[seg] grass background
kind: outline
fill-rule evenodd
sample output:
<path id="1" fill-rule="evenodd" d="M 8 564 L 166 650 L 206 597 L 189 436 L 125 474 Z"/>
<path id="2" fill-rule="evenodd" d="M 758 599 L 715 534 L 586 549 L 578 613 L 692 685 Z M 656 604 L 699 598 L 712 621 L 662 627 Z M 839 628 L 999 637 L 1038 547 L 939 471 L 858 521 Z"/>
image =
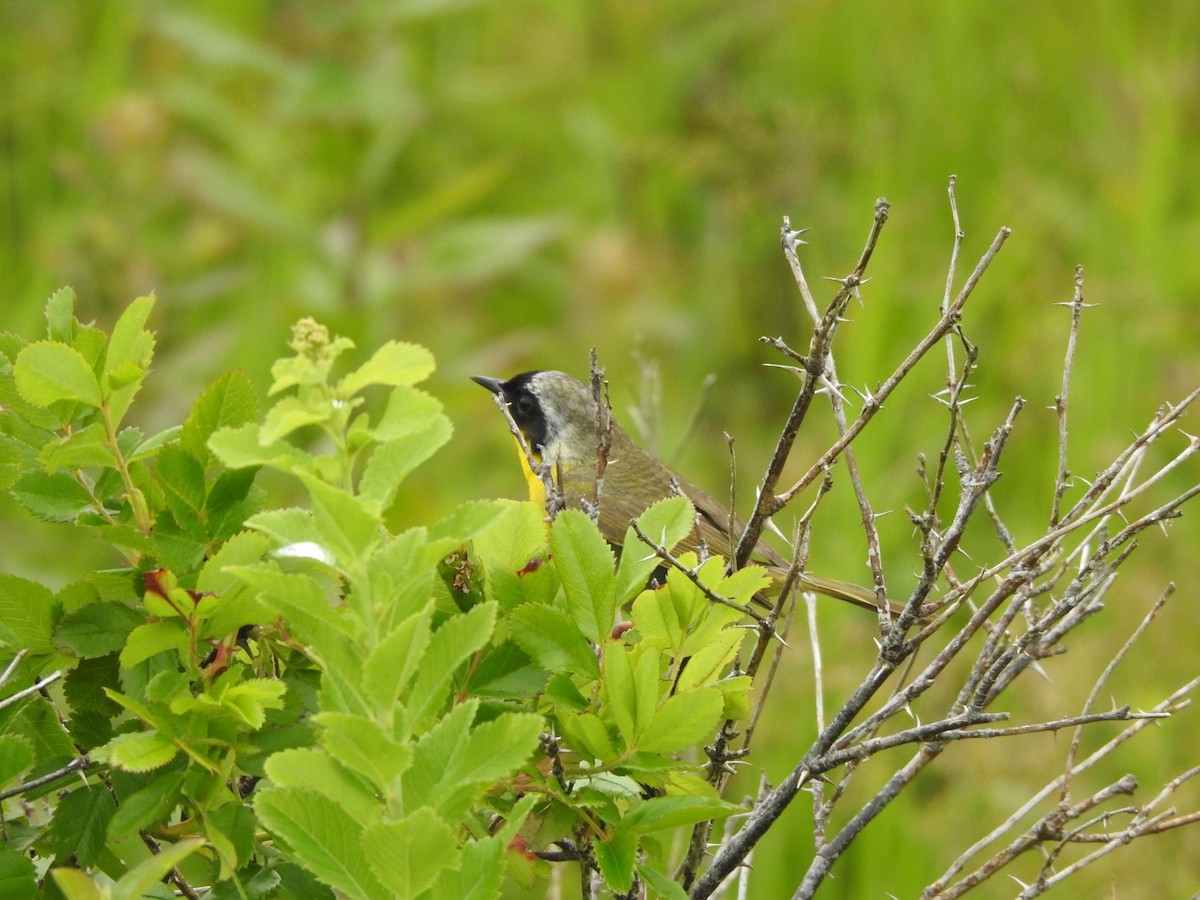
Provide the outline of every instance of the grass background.
<path id="1" fill-rule="evenodd" d="M 1015 232 L 967 309 L 966 333 L 984 350 L 970 422 L 978 436 L 993 428 L 1017 393 L 1028 398 L 997 495 L 1017 535 L 1033 536 L 1048 517 L 1061 363 L 1074 264 L 1086 264 L 1088 301 L 1072 393 L 1072 469 L 1086 476 L 1103 466 L 1163 401 L 1175 401 L 1200 382 L 1196 305 L 1200 291 L 1200 6 L 1190 1 L 1017 4 L 664 0 L 561 0 L 358 2 L 44 3 L 20 0 L 0 6 L 0 253 L 6 329 L 37 337 L 44 298 L 62 283 L 78 290 L 81 316 L 109 325 L 134 295 L 157 292 L 158 359 L 139 411 L 146 429 L 178 423 L 205 382 L 236 365 L 263 384 L 295 318 L 312 314 L 368 351 L 393 336 L 430 346 L 441 366 L 431 385 L 458 425 L 456 440 L 412 480 L 392 514 L 397 527 L 433 520 L 466 498 L 518 494 L 521 483 L 495 409 L 466 376 L 558 367 L 583 375 L 591 345 L 608 369 L 618 415 L 660 452 L 674 457 L 707 375 L 717 376 L 678 465 L 713 488 L 728 479 L 723 430 L 737 437 L 740 495 L 749 496 L 795 388 L 756 337 L 777 334 L 805 347 L 804 317 L 777 242 L 781 215 L 812 229 L 803 258 L 811 281 L 850 270 L 879 195 L 894 203 L 863 300 L 839 338 L 842 379 L 860 386 L 877 383 L 934 320 L 952 240 L 945 184 L 955 172 L 966 240 L 960 280 L 1002 224 Z M 962 749 L 899 801 L 838 866 L 822 897 L 911 896 L 1033 786 L 1053 777 L 1068 737 L 1060 734 Z M 1195 673 L 1197 525 L 1185 517 L 1128 567 L 1105 615 L 1091 622 L 1073 652 L 1015 690 L 1008 704 L 1024 719 L 1074 712 L 1093 677 L 1170 577 L 1180 581 L 1179 597 L 1120 671 L 1114 702 L 1150 705 Z M 897 393 L 858 448 L 883 531 L 893 593 L 903 595 L 916 562 L 903 505 L 922 502 L 915 455 L 939 447 L 941 367 L 931 360 Z M 1110 858 L 1082 876 L 1070 894 L 1129 896 L 1186 896 L 1200 887 L 1200 837 L 1179 832 Z M 97 559 L 101 549 L 33 523 L 7 498 L 0 502 L 0 568 L 60 585 Z M 813 733 L 808 655 L 797 648 L 776 701 L 781 712 L 762 732 L 757 760 L 776 781 Z M 1187 711 L 1080 786 L 1091 790 L 1130 770 L 1151 786 L 1197 763 L 1197 716 Z M 799 802 L 755 856 L 754 897 L 788 895 L 811 852 L 807 809 Z M 871 625 L 851 610 L 824 609 L 827 704 L 835 704 L 871 660 Z M 844 489 L 827 504 L 813 548 L 814 567 L 830 574 L 863 578 L 861 530 Z M 796 470 L 827 446 L 831 426 L 813 420 L 796 451 Z M 979 895 L 1010 896 L 1015 885 L 1000 878 Z M 1197 480 L 1194 463 L 1173 481 L 1177 490 Z"/>

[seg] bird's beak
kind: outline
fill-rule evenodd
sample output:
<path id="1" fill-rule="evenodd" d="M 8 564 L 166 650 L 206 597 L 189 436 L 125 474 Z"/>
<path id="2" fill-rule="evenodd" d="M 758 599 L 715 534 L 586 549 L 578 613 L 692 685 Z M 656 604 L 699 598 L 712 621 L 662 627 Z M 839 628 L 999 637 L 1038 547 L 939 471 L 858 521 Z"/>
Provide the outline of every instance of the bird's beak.
<path id="1" fill-rule="evenodd" d="M 470 376 L 473 381 L 486 388 L 494 394 L 501 394 L 503 389 L 503 381 L 499 379 L 483 376 Z"/>

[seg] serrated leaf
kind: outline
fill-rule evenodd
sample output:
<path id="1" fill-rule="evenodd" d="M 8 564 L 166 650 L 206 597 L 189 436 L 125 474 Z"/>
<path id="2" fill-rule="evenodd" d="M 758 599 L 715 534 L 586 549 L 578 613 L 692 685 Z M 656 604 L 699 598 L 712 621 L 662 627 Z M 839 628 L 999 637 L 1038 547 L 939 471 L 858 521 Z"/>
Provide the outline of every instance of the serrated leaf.
<path id="1" fill-rule="evenodd" d="M 17 641 L 16 649 L 26 648 L 32 654 L 52 653 L 54 649 L 51 637 L 55 622 L 61 609 L 53 594 L 45 587 L 37 582 L 6 573 L 0 573 L 0 623 Z"/>
<path id="2" fill-rule="evenodd" d="M 222 428 L 235 428 L 252 422 L 257 415 L 258 404 L 256 392 L 252 383 L 242 370 L 233 370 L 219 377 L 204 390 L 194 403 L 181 432 L 181 444 L 194 456 L 207 465 L 213 456 L 207 445 L 209 437 Z"/>
<path id="3" fill-rule="evenodd" d="M 460 854 L 452 828 L 430 808 L 423 807 L 400 821 L 371 824 L 363 830 L 364 849 L 376 875 L 397 897 L 416 897 L 428 888 L 443 869 L 458 867 Z"/>
<path id="4" fill-rule="evenodd" d="M 40 893 L 36 875 L 36 869 L 32 859 L 6 845 L 0 845 L 0 897 L 10 898 L 37 897 Z"/>
<path id="5" fill-rule="evenodd" d="M 254 809 L 265 826 L 290 849 L 297 860 L 326 884 L 353 897 L 388 897 L 388 891 L 374 874 L 362 844 L 362 827 L 337 803 L 313 791 L 296 788 L 266 788 L 254 792 Z"/>
<path id="6" fill-rule="evenodd" d="M 118 603 L 97 602 L 89 604 L 62 617 L 55 628 L 53 639 L 55 646 L 74 655 L 82 657 L 96 657 L 117 651 L 123 647 L 133 629 L 145 621 L 144 616 L 137 611 Z"/>
<path id="7" fill-rule="evenodd" d="M 56 858 L 63 859 L 73 855 L 77 864 L 84 869 L 94 865 L 104 847 L 106 829 L 115 810 L 115 803 L 110 794 L 102 785 L 87 785 L 73 790 L 59 800 L 50 829 L 50 835 Z"/>
<path id="8" fill-rule="evenodd" d="M 610 836 L 593 841 L 592 847 L 598 867 L 607 887 L 617 893 L 625 893 L 631 888 L 637 855 L 637 835 L 625 830 L 618 830 Z"/>
<path id="9" fill-rule="evenodd" d="M 188 628 L 180 618 L 171 619 L 146 623 L 138 626 L 130 633 L 120 654 L 120 660 L 122 668 L 131 668 L 152 656 L 168 650 L 181 650 L 188 646 Z"/>
<path id="10" fill-rule="evenodd" d="M 142 898 L 173 869 L 187 857 L 202 847 L 205 842 L 198 838 L 188 838 L 173 844 L 160 845 L 158 852 L 141 861 L 118 879 L 115 888 L 115 896 L 119 897 Z"/>
<path id="11" fill-rule="evenodd" d="M 131 772 L 146 772 L 160 767 L 171 761 L 178 751 L 177 745 L 154 730 L 118 735 L 102 750 L 111 763 Z"/>
<path id="12" fill-rule="evenodd" d="M 82 512 L 92 509 L 93 500 L 87 489 L 78 481 L 65 471 L 49 473 L 35 471 L 27 474 L 18 480 L 10 490 L 14 497 L 34 516 L 45 521 L 64 521 L 74 519 Z"/>
<path id="13" fill-rule="evenodd" d="M 53 473 L 61 468 L 77 468 L 89 466 L 116 466 L 116 458 L 109 443 L 103 423 L 97 422 L 70 434 L 47 443 L 38 454 L 38 458 L 47 472 Z"/>
<path id="14" fill-rule="evenodd" d="M 368 656 L 363 669 L 363 680 L 364 688 L 378 708 L 387 709 L 395 705 L 420 665 L 431 636 L 432 603 L 426 608 L 411 615 L 401 622 L 392 633 L 378 643 Z"/>
<path id="15" fill-rule="evenodd" d="M 267 465 L 291 472 L 307 471 L 312 466 L 312 459 L 309 455 L 285 442 L 278 442 L 264 445 L 259 439 L 259 427 L 253 423 L 247 423 L 234 427 L 222 427 L 208 438 L 207 445 L 217 459 L 230 468 L 238 468 Z"/>
<path id="16" fill-rule="evenodd" d="M 681 693 L 715 682 L 721 678 L 732 661 L 745 636 L 741 630 L 728 629 L 709 635 L 706 644 L 693 646 L 691 641 L 684 642 L 690 649 L 688 663 L 680 675 L 675 689 Z"/>
<path id="17" fill-rule="evenodd" d="M 155 341 L 153 335 L 144 328 L 154 305 L 156 298 L 152 295 L 138 297 L 128 305 L 114 325 L 109 340 L 105 363 L 105 374 L 109 375 L 122 366 L 129 364 L 145 369 L 151 361 Z"/>
<path id="18" fill-rule="evenodd" d="M 144 440 L 140 439 L 141 433 L 139 429 L 127 428 L 122 430 L 119 439 L 123 440 L 126 434 L 131 434 L 139 438 L 139 442 L 135 444 L 133 450 L 126 453 L 126 462 L 132 462 L 144 459 L 152 455 L 162 447 L 179 439 L 182 429 L 177 425 L 165 429 Z M 212 456 L 208 453 L 205 447 L 205 455 Z"/>
<path id="19" fill-rule="evenodd" d="M 57 290 L 47 299 L 44 310 L 47 323 L 47 335 L 51 340 L 69 343 L 74 336 L 75 330 L 74 307 L 76 296 L 71 287 L 65 286 Z"/>
<path id="20" fill-rule="evenodd" d="M 413 809 L 423 806 L 435 804 L 439 799 L 439 790 L 443 783 L 446 761 L 466 739 L 479 707 L 479 699 L 469 698 L 454 707 L 443 716 L 415 743 L 412 764 L 402 776 L 401 793 L 407 808 Z"/>
<path id="21" fill-rule="evenodd" d="M 359 491 L 362 496 L 376 502 L 382 511 L 390 505 L 398 487 L 415 468 L 430 458 L 439 449 L 448 442 L 453 432 L 453 426 L 446 416 L 439 414 L 426 429 L 381 444 L 372 452 L 359 483 Z"/>
<path id="22" fill-rule="evenodd" d="M 455 869 L 442 869 L 432 888 L 432 900 L 495 900 L 500 897 L 505 873 L 505 856 L 512 837 L 497 835 L 485 839 L 467 842 L 462 848 L 459 867 Z M 523 821 L 526 816 L 522 814 L 517 821 Z M 510 814 L 508 822 L 516 818 Z"/>
<path id="23" fill-rule="evenodd" d="M 25 346 L 18 355 L 14 365 L 14 375 L 17 388 L 23 399 L 35 406 L 44 407 L 60 401 L 76 401 L 98 408 L 103 400 L 99 382 L 91 366 L 78 350 L 67 344 L 49 341 L 40 341 Z"/>
<path id="24" fill-rule="evenodd" d="M 657 502 L 637 517 L 638 526 L 647 537 L 669 550 L 691 533 L 695 526 L 695 509 L 685 497 L 671 497 Z M 641 592 L 656 569 L 663 564 L 652 549 L 643 543 L 632 527 L 627 528 L 616 576 L 618 605 L 622 606 Z"/>
<path id="25" fill-rule="evenodd" d="M 602 721 L 593 713 L 583 713 L 578 715 L 559 713 L 559 721 L 560 729 L 572 747 L 583 754 L 584 758 L 605 761 L 615 760 L 618 754 L 610 734 Z"/>
<path id="26" fill-rule="evenodd" d="M 654 714 L 652 719 L 637 741 L 637 749 L 646 752 L 669 753 L 700 744 L 714 734 L 722 718 L 724 707 L 724 697 L 717 688 L 701 688 L 670 696 Z"/>
<path id="27" fill-rule="evenodd" d="M 451 617 L 438 628 L 431 639 L 413 689 L 411 693 L 412 699 L 407 715 L 410 730 L 416 730 L 428 715 L 436 711 L 444 702 L 446 689 L 455 670 L 472 654 L 486 645 L 494 630 L 497 608 L 494 603 L 485 603 L 474 607 L 465 614 Z"/>
<path id="28" fill-rule="evenodd" d="M 367 362 L 341 379 L 337 387 L 338 392 L 344 397 L 350 397 L 369 385 L 410 385 L 424 380 L 432 374 L 435 368 L 434 358 L 428 350 L 419 345 L 391 340 L 382 345 Z"/>
<path id="29" fill-rule="evenodd" d="M 186 773 L 182 770 L 165 773 L 155 778 L 133 793 L 123 797 L 108 826 L 108 839 L 119 842 L 148 827 L 165 821 L 179 803 Z"/>
<path id="30" fill-rule="evenodd" d="M 295 787 L 313 790 L 336 802 L 358 821 L 368 821 L 378 815 L 379 804 L 374 790 L 369 788 L 367 781 L 339 764 L 324 750 L 314 747 L 303 747 L 278 751 L 266 759 L 265 768 L 267 776 L 279 787 Z"/>
<path id="31" fill-rule="evenodd" d="M 668 875 L 650 867 L 644 864 L 638 864 L 635 869 L 638 875 L 650 891 L 650 895 L 658 900 L 687 900 L 687 893 L 682 886 Z"/>
<path id="32" fill-rule="evenodd" d="M 615 597 L 614 556 L 612 550 L 586 514 L 579 510 L 569 509 L 559 514 L 550 530 L 550 545 L 567 602 L 567 610 L 584 636 L 594 644 L 610 637 L 618 605 Z"/>
<path id="33" fill-rule="evenodd" d="M 739 805 L 727 802 L 715 797 L 691 795 L 679 795 L 650 798 L 636 806 L 622 821 L 621 827 L 639 834 L 644 834 L 724 817 L 744 810 Z"/>
<path id="34" fill-rule="evenodd" d="M 527 713 L 509 713 L 472 728 L 466 740 L 460 742 L 447 760 L 438 791 L 438 805 L 449 817 L 457 818 L 466 813 L 468 806 L 476 796 L 497 780 L 506 776 L 526 762 L 536 747 L 544 724 L 540 716 Z"/>
<path id="35" fill-rule="evenodd" d="M 186 524 L 178 521 L 170 509 L 163 509 L 156 518 L 151 543 L 155 554 L 161 564 L 172 571 L 184 573 L 192 571 L 202 560 L 208 548 L 197 519 L 189 515 Z"/>
<path id="36" fill-rule="evenodd" d="M 24 736 L 15 734 L 2 734 L 0 738 L 0 787 L 14 780 L 33 763 L 34 757 L 32 742 Z"/>
<path id="37" fill-rule="evenodd" d="M 160 450 L 155 470 L 177 520 L 182 520 L 185 515 L 196 518 L 204 507 L 205 490 L 204 477 L 204 466 L 190 453 L 177 444 L 169 444 Z"/>
<path id="38" fill-rule="evenodd" d="M 376 441 L 385 442 L 428 429 L 434 420 L 443 410 L 443 405 L 438 400 L 421 390 L 410 386 L 398 386 L 389 393 L 386 407 L 377 424 L 367 429 L 369 435 Z"/>
<path id="39" fill-rule="evenodd" d="M 499 501 L 480 500 L 482 501 L 469 501 L 460 505 L 451 513 L 429 528 L 428 541 L 450 540 L 458 544 L 466 542 L 491 525 L 507 512 L 507 506 Z"/>
<path id="40" fill-rule="evenodd" d="M 264 726 L 267 710 L 283 708 L 283 697 L 286 691 L 286 685 L 280 680 L 273 678 L 253 678 L 232 686 L 221 695 L 222 705 L 251 729 L 258 730 Z"/>
<path id="41" fill-rule="evenodd" d="M 79 711 L 92 710 L 108 718 L 117 715 L 121 707 L 107 696 L 105 689 L 117 690 L 119 685 L 119 665 L 117 652 L 99 657 L 81 660 L 64 678 L 64 693 L 72 709 Z"/>
<path id="42" fill-rule="evenodd" d="M 333 408 L 331 403 L 293 397 L 285 397 L 276 402 L 267 412 L 259 434 L 260 443 L 270 444 L 278 441 L 299 429 L 310 425 L 328 422 L 332 418 Z"/>
<path id="43" fill-rule="evenodd" d="M 332 552 L 342 566 L 349 567 L 369 555 L 371 551 L 383 538 L 382 524 L 379 518 L 366 510 L 357 497 L 310 476 L 300 476 L 309 491 L 318 543 Z"/>
<path id="44" fill-rule="evenodd" d="M 412 760 L 412 747 L 394 740 L 375 722 L 367 717 L 345 713 L 323 712 L 313 718 L 322 726 L 321 740 L 324 747 L 335 760 L 370 779 L 379 792 L 389 791 L 392 782 L 408 768 Z"/>
<path id="45" fill-rule="evenodd" d="M 68 722 L 68 729 L 72 742 L 85 751 L 90 751 L 105 744 L 113 738 L 113 729 L 111 720 L 106 716 L 94 710 L 85 709 L 72 712 Z"/>
<path id="46" fill-rule="evenodd" d="M 571 618 L 561 609 L 544 605 L 527 604 L 514 610 L 510 618 L 512 625 L 512 639 L 541 667 L 552 673 L 567 671 L 577 673 L 593 680 L 599 678 L 600 671 L 595 652 L 582 635 Z"/>

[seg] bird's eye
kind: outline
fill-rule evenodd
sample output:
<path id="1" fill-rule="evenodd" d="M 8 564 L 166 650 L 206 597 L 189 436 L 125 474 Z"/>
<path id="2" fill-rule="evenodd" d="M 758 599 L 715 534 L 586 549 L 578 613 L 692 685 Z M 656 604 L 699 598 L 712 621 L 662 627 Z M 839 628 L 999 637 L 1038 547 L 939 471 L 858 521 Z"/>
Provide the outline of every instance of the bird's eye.
<path id="1" fill-rule="evenodd" d="M 518 416 L 527 417 L 533 412 L 534 406 L 534 402 L 532 398 L 527 395 L 522 395 L 517 400 L 515 406 L 515 411 Z"/>

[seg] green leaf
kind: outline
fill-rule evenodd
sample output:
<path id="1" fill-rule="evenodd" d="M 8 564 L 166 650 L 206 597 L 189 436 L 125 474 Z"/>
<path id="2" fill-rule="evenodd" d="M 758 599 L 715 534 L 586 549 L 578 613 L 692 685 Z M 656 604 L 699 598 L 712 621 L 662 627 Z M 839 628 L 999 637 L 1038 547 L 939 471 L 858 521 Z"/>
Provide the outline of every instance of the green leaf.
<path id="1" fill-rule="evenodd" d="M 132 462 L 147 458 L 155 453 L 162 447 L 178 440 L 182 431 L 181 426 L 176 425 L 165 429 L 144 440 L 140 440 L 141 431 L 133 428 L 122 429 L 119 439 L 123 439 L 127 433 L 137 436 L 141 442 L 136 443 L 132 451 L 126 453 L 126 462 Z"/>
<path id="2" fill-rule="evenodd" d="M 414 809 L 424 806 L 437 804 L 442 798 L 439 793 L 443 784 L 447 759 L 466 741 L 479 707 L 478 698 L 469 698 L 456 705 L 430 728 L 415 744 L 412 764 L 402 777 L 401 792 L 406 809 Z"/>
<path id="3" fill-rule="evenodd" d="M 359 490 L 363 497 L 374 500 L 382 511 L 389 506 L 400 483 L 419 465 L 427 460 L 450 439 L 454 428 L 446 416 L 438 415 L 427 429 L 380 444 L 372 452 L 359 483 Z"/>
<path id="4" fill-rule="evenodd" d="M 583 713 L 578 715 L 561 712 L 558 717 L 560 729 L 572 747 L 582 754 L 585 759 L 607 761 L 613 761 L 619 756 L 606 725 L 593 713 Z"/>
<path id="5" fill-rule="evenodd" d="M 505 863 L 509 856 L 509 848 L 539 800 L 531 794 L 527 794 L 514 807 L 505 814 L 503 827 L 487 838 L 467 842 L 462 848 L 461 865 L 456 869 L 443 869 L 433 887 L 433 900 L 497 900 L 504 881 Z"/>
<path id="6" fill-rule="evenodd" d="M 217 459 L 229 468 L 238 468 L 267 465 L 289 472 L 307 471 L 312 465 L 312 457 L 303 451 L 284 442 L 262 444 L 259 438 L 259 427 L 251 422 L 234 427 L 223 427 L 213 433 L 208 440 L 208 446 Z"/>
<path id="7" fill-rule="evenodd" d="M 322 726 L 321 739 L 323 746 L 336 761 L 369 778 L 380 792 L 388 791 L 393 780 L 402 774 L 412 762 L 412 747 L 394 740 L 374 721 L 366 717 L 346 713 L 322 712 L 313 718 Z"/>
<path id="8" fill-rule="evenodd" d="M 274 443 L 299 429 L 310 425 L 329 422 L 333 415 L 333 407 L 329 402 L 293 397 L 285 397 L 276 402 L 267 412 L 259 436 L 259 442 L 266 444 Z"/>
<path id="9" fill-rule="evenodd" d="M 600 671 L 595 652 L 565 611 L 554 607 L 536 604 L 527 604 L 514 610 L 510 618 L 512 625 L 512 639 L 540 666 L 550 672 L 570 671 L 578 673 L 592 680 L 599 678 Z"/>
<path id="10" fill-rule="evenodd" d="M 670 753 L 699 744 L 712 736 L 722 718 L 724 707 L 724 697 L 717 688 L 702 688 L 670 696 L 655 713 L 637 742 L 637 749 L 647 752 Z"/>
<path id="11" fill-rule="evenodd" d="M 409 616 L 390 634 L 376 645 L 367 658 L 363 670 L 364 689 L 378 708 L 389 709 L 395 706 L 421 662 L 431 637 L 432 603 L 426 608 Z"/>
<path id="12" fill-rule="evenodd" d="M 110 794 L 103 786 L 98 784 L 78 787 L 59 800 L 50 829 L 50 835 L 55 855 L 61 861 L 73 855 L 79 867 L 87 868 L 95 864 L 104 848 L 106 829 L 115 810 L 115 803 Z"/>
<path id="13" fill-rule="evenodd" d="M 637 855 L 637 836 L 633 833 L 622 829 L 617 831 L 607 838 L 594 841 L 592 845 L 598 867 L 607 887 L 618 893 L 628 892 L 632 884 L 634 867 Z"/>
<path id="14" fill-rule="evenodd" d="M 392 340 L 382 345 L 367 362 L 341 379 L 337 387 L 338 392 L 344 397 L 350 397 L 369 385 L 410 385 L 427 379 L 435 369 L 434 358 L 428 350 L 421 346 Z"/>
<path id="15" fill-rule="evenodd" d="M 146 772 L 160 767 L 171 761 L 178 751 L 177 746 L 170 740 L 162 736 L 155 729 L 119 735 L 103 748 L 103 753 L 111 763 L 131 772 Z"/>
<path id="16" fill-rule="evenodd" d="M 715 797 L 692 795 L 674 795 L 650 798 L 639 804 L 622 820 L 621 827 L 638 834 L 644 834 L 724 817 L 744 810 L 741 806 L 721 800 Z"/>
<path id="17" fill-rule="evenodd" d="M 638 526 L 647 537 L 669 550 L 691 533 L 695 526 L 695 509 L 685 497 L 672 497 L 657 502 L 637 517 Z M 627 529 L 616 576 L 618 605 L 624 605 L 644 589 L 650 577 L 662 563 L 651 548 L 642 542 L 631 526 Z"/>
<path id="18" fill-rule="evenodd" d="M 188 628 L 180 618 L 150 622 L 138 626 L 130 633 L 120 654 L 120 663 L 123 668 L 132 668 L 149 657 L 168 650 L 182 650 L 188 646 Z"/>
<path id="19" fill-rule="evenodd" d="M 594 644 L 610 637 L 617 608 L 615 595 L 614 558 L 612 550 L 586 514 L 579 510 L 568 509 L 559 514 L 551 528 L 550 545 L 566 597 L 568 612 L 586 638 Z"/>
<path id="20" fill-rule="evenodd" d="M 38 458 L 47 472 L 54 472 L 61 468 L 77 468 L 89 466 L 115 466 L 117 461 L 110 444 L 103 423 L 96 422 L 65 436 L 49 442 L 38 453 Z"/>
<path id="21" fill-rule="evenodd" d="M 427 430 L 444 408 L 438 400 L 421 390 L 408 386 L 398 386 L 389 393 L 386 407 L 377 424 L 367 429 L 369 436 L 378 442 L 387 442 L 403 436 Z"/>
<path id="22" fill-rule="evenodd" d="M 0 738 L 0 786 L 6 785 L 10 782 L 16 780 L 19 775 L 32 765 L 34 759 L 33 746 L 30 740 L 24 736 L 16 734 L 2 734 Z"/>
<path id="23" fill-rule="evenodd" d="M 47 335 L 51 340 L 69 343 L 73 339 L 75 332 L 74 306 L 76 297 L 72 287 L 63 287 L 55 291 L 47 300 L 44 311 L 47 322 Z"/>
<path id="24" fill-rule="evenodd" d="M 173 571 L 184 573 L 192 571 L 202 560 L 208 548 L 197 520 L 190 516 L 182 522 L 178 521 L 170 509 L 163 509 L 155 519 L 152 541 L 152 547 L 160 563 Z"/>
<path id="25" fill-rule="evenodd" d="M 158 852 L 141 861 L 127 872 L 117 881 L 114 892 L 116 897 L 127 898 L 141 898 L 149 894 L 152 889 L 188 856 L 203 846 L 205 842 L 198 838 L 189 838 L 170 845 L 160 845 Z"/>
<path id="26" fill-rule="evenodd" d="M 73 710 L 81 711 L 93 711 L 107 718 L 115 716 L 122 708 L 105 694 L 105 688 L 117 690 L 119 686 L 119 665 L 116 652 L 103 656 L 81 660 L 65 677 L 64 693 Z"/>
<path id="27" fill-rule="evenodd" d="M 439 521 L 429 529 L 428 541 L 448 540 L 458 544 L 465 543 L 500 519 L 508 510 L 507 504 L 497 501 L 482 500 L 466 502 L 460 505 L 450 514 Z"/>
<path id="28" fill-rule="evenodd" d="M 457 667 L 488 642 L 494 630 L 497 608 L 494 603 L 483 603 L 463 614 L 451 617 L 436 631 L 431 639 L 413 689 L 411 693 L 412 699 L 407 716 L 410 731 L 416 731 L 426 718 L 440 708 L 445 699 L 446 688 Z"/>
<path id="29" fill-rule="evenodd" d="M 181 441 L 184 448 L 207 465 L 214 458 L 208 447 L 208 439 L 219 430 L 225 428 L 236 428 L 251 422 L 257 416 L 258 402 L 253 384 L 244 371 L 235 370 L 226 373 L 211 383 L 197 399 L 193 405 L 187 421 L 182 426 Z"/>
<path id="30" fill-rule="evenodd" d="M 348 568 L 367 556 L 383 538 L 382 523 L 378 517 L 368 512 L 360 501 L 350 494 L 310 476 L 300 476 L 309 490 L 319 543 L 330 550 L 341 565 Z"/>
<path id="31" fill-rule="evenodd" d="M 205 507 L 206 488 L 204 467 L 198 459 L 179 445 L 166 445 L 158 454 L 156 472 L 177 519 L 183 522 L 182 512 L 195 518 Z"/>
<path id="32" fill-rule="evenodd" d="M 651 892 L 651 896 L 668 900 L 687 900 L 687 893 L 681 885 L 669 876 L 644 864 L 639 864 L 636 869 L 638 875 Z"/>
<path id="33" fill-rule="evenodd" d="M 335 802 L 357 821 L 369 821 L 379 815 L 379 803 L 374 789 L 366 781 L 339 764 L 324 750 L 314 747 L 303 747 L 283 750 L 272 754 L 265 763 L 266 774 L 277 786 L 303 788 L 315 791 Z"/>
<path id="34" fill-rule="evenodd" d="M 23 476 L 12 488 L 12 495 L 34 516 L 45 521 L 64 521 L 73 519 L 84 511 L 91 510 L 93 501 L 87 489 L 66 471 L 47 473 L 34 471 Z"/>
<path id="35" fill-rule="evenodd" d="M 78 350 L 67 344 L 49 341 L 40 341 L 28 345 L 18 354 L 14 367 L 14 374 L 18 390 L 23 399 L 35 406 L 44 407 L 60 401 L 72 401 L 81 402 L 93 407 L 99 407 L 103 400 L 100 385 L 92 368 Z"/>
<path id="36" fill-rule="evenodd" d="M 435 793 L 438 807 L 448 817 L 456 820 L 464 815 L 477 798 L 497 780 L 509 775 L 526 762 L 537 746 L 539 736 L 544 727 L 541 717 L 530 713 L 509 713 L 472 728 L 466 741 L 460 741 L 445 763 L 444 770 Z"/>
<path id="37" fill-rule="evenodd" d="M 62 617 L 55 630 L 53 639 L 56 647 L 79 657 L 97 657 L 122 649 L 133 629 L 145 621 L 144 616 L 137 611 L 118 603 L 97 602 L 89 604 Z"/>
<path id="38" fill-rule="evenodd" d="M 55 884 L 66 900 L 109 900 L 112 892 L 103 892 L 97 884 L 84 872 L 78 869 L 57 867 L 50 870 Z"/>
<path id="39" fill-rule="evenodd" d="M 105 363 L 104 372 L 107 377 L 121 367 L 131 364 L 144 370 L 150 365 L 155 342 L 154 335 L 144 329 L 155 302 L 155 297 L 150 295 L 137 298 L 128 305 L 113 327 L 109 340 Z"/>
<path id="40" fill-rule="evenodd" d="M 283 697 L 286 691 L 286 684 L 276 678 L 252 678 L 232 686 L 222 693 L 220 699 L 223 707 L 249 728 L 256 731 L 262 728 L 265 723 L 267 709 L 283 709 Z"/>
<path id="41" fill-rule="evenodd" d="M 127 796 L 122 797 L 119 805 L 108 826 L 108 840 L 119 842 L 146 828 L 166 821 L 180 801 L 186 772 L 179 770 L 162 774 Z"/>
<path id="42" fill-rule="evenodd" d="M 373 872 L 362 843 L 362 826 L 339 804 L 313 791 L 296 788 L 267 787 L 256 791 L 253 800 L 254 809 L 265 826 L 291 850 L 297 861 L 328 885 L 353 897 L 384 897 L 390 894 Z"/>
<path id="43" fill-rule="evenodd" d="M 724 676 L 726 669 L 732 662 L 746 635 L 742 630 L 726 629 L 710 636 L 707 643 L 692 652 L 684 669 L 680 675 L 676 687 L 677 692 L 683 693 L 695 688 L 714 683 Z"/>
<path id="44" fill-rule="evenodd" d="M 61 606 L 48 589 L 39 583 L 6 573 L 0 573 L 0 623 L 17 641 L 15 649 L 27 648 L 30 654 L 47 654 L 54 651 L 51 637 L 56 619 L 61 611 Z"/>
<path id="45" fill-rule="evenodd" d="M 41 896 L 36 878 L 36 870 L 32 859 L 6 845 L 0 845 L 0 897 L 9 898 L 35 897 Z"/>
<path id="46" fill-rule="evenodd" d="M 460 852 L 456 845 L 454 830 L 429 807 L 423 807 L 402 820 L 369 825 L 363 831 L 364 850 L 377 877 L 397 897 L 415 897 L 430 887 L 441 870 L 458 867 Z"/>

